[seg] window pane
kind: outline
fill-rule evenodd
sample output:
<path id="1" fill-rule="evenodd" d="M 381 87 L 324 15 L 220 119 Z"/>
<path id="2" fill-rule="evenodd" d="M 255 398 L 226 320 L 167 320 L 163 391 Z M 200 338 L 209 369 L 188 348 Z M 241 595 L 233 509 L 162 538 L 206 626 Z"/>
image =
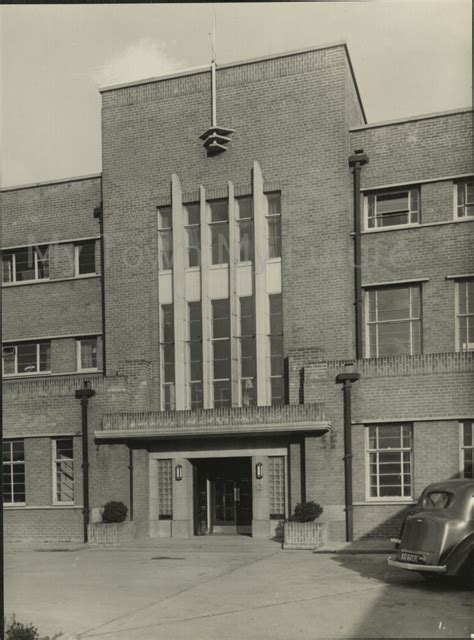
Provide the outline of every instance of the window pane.
<path id="1" fill-rule="evenodd" d="M 11 457 L 12 461 L 24 461 L 24 441 L 20 440 L 16 440 L 11 442 Z"/>
<path id="2" fill-rule="evenodd" d="M 90 339 L 86 339 L 80 340 L 80 355 L 81 369 L 93 369 L 97 368 L 97 338 L 92 338 Z"/>
<path id="3" fill-rule="evenodd" d="M 418 217 L 417 216 L 413 214 L 419 212 L 419 193 L 418 189 L 413 189 L 411 190 L 410 191 L 410 210 L 412 214 L 411 219 L 412 222 L 416 220 L 413 219 Z"/>
<path id="4" fill-rule="evenodd" d="M 46 342 L 44 343 L 40 343 L 40 371 L 51 371 L 51 363 L 50 359 L 51 353 L 51 342 Z"/>
<path id="5" fill-rule="evenodd" d="M 36 276 L 35 271 L 35 253 L 33 247 L 26 247 L 28 248 L 20 249 L 15 251 L 16 271 L 16 281 L 21 281 L 34 280 Z"/>
<path id="6" fill-rule="evenodd" d="M 227 200 L 218 200 L 210 202 L 209 204 L 211 212 L 211 222 L 219 222 L 228 221 L 228 204 Z"/>
<path id="7" fill-rule="evenodd" d="M 281 221 L 280 216 L 276 218 L 268 218 L 268 229 L 269 251 L 269 258 L 281 257 Z"/>
<path id="8" fill-rule="evenodd" d="M 214 408 L 228 407 L 232 406 L 231 405 L 230 382 L 228 381 L 217 381 L 213 383 L 214 395 Z"/>
<path id="9" fill-rule="evenodd" d="M 467 302 L 466 303 L 466 310 L 468 314 L 474 314 L 474 280 L 471 280 L 466 282 L 466 289 L 467 293 L 466 298 Z"/>
<path id="10" fill-rule="evenodd" d="M 256 383 L 254 378 L 250 378 L 241 380 L 242 402 L 243 407 L 256 405 Z"/>
<path id="11" fill-rule="evenodd" d="M 212 264 L 226 264 L 229 260 L 229 231 L 228 224 L 224 223 L 211 225 L 212 262 Z"/>
<path id="12" fill-rule="evenodd" d="M 242 197 L 237 199 L 238 219 L 253 218 L 253 201 L 252 197 Z"/>
<path id="13" fill-rule="evenodd" d="M 266 194 L 268 206 L 268 215 L 276 215 L 281 214 L 281 195 L 279 192 L 277 192 Z"/>
<path id="14" fill-rule="evenodd" d="M 188 204 L 184 206 L 186 217 L 186 225 L 200 225 L 200 203 L 191 203 L 193 204 Z"/>
<path id="15" fill-rule="evenodd" d="M 202 382 L 191 382 L 191 409 L 198 409 L 203 408 L 203 389 Z"/>
<path id="16" fill-rule="evenodd" d="M 271 377 L 271 405 L 277 405 L 284 404 L 285 400 L 284 395 L 284 381 L 283 377 Z"/>
<path id="17" fill-rule="evenodd" d="M 382 289 L 377 291 L 378 321 L 382 321 L 402 319 L 410 317 L 410 288 L 406 287 Z"/>
<path id="18" fill-rule="evenodd" d="M 389 214 L 402 211 L 408 211 L 408 192 L 398 192 L 396 193 L 390 193 L 377 195 L 377 213 L 380 215 Z"/>
<path id="19" fill-rule="evenodd" d="M 172 269 L 173 265 L 173 233 L 170 229 L 170 231 L 160 231 L 160 268 L 164 270 Z"/>
<path id="20" fill-rule="evenodd" d="M 269 296 L 270 313 L 270 334 L 283 334 L 282 302 L 282 298 L 281 294 L 275 294 Z"/>
<path id="21" fill-rule="evenodd" d="M 18 373 L 29 373 L 37 371 L 37 343 L 30 343 L 28 344 L 23 344 L 17 345 L 17 363 Z"/>
<path id="22" fill-rule="evenodd" d="M 15 366 L 15 358 L 16 348 L 13 346 L 5 346 L 2 349 L 3 369 L 4 375 L 11 375 L 16 373 Z"/>
<path id="23" fill-rule="evenodd" d="M 377 348 L 377 325 L 369 325 L 369 354 L 371 357 L 375 357 L 379 355 Z"/>
<path id="24" fill-rule="evenodd" d="M 241 336 L 251 336 L 255 335 L 255 328 L 254 305 L 254 299 L 251 295 L 247 297 L 240 297 L 240 332 Z"/>
<path id="25" fill-rule="evenodd" d="M 411 355 L 421 354 L 421 325 L 420 321 L 414 321 L 411 323 L 412 329 L 412 346 Z"/>
<path id="26" fill-rule="evenodd" d="M 410 322 L 394 322 L 387 324 L 379 324 L 378 327 L 379 346 L 378 351 L 378 356 L 385 356 L 410 354 Z"/>
<path id="27" fill-rule="evenodd" d="M 2 259 L 2 281 L 6 283 L 13 282 L 13 261 L 14 259 L 12 254 L 3 254 Z"/>
<path id="28" fill-rule="evenodd" d="M 171 411 L 175 409 L 175 390 L 174 383 L 172 383 L 163 385 L 163 396 L 164 394 L 163 403 L 163 409 L 166 411 Z"/>
<path id="29" fill-rule="evenodd" d="M 187 233 L 188 245 L 188 267 L 193 267 L 200 266 L 200 227 L 191 227 L 186 229 Z"/>
<path id="30" fill-rule="evenodd" d="M 230 337 L 230 330 L 229 299 L 212 300 L 213 326 L 213 338 L 226 338 Z"/>
<path id="31" fill-rule="evenodd" d="M 474 444 L 474 422 L 464 422 L 463 425 L 463 445 L 466 447 L 472 447 Z"/>
<path id="32" fill-rule="evenodd" d="M 174 328 L 173 307 L 172 303 L 167 305 L 162 305 L 162 311 L 163 333 L 163 342 L 166 343 L 174 342 Z"/>
<path id="33" fill-rule="evenodd" d="M 239 258 L 240 262 L 249 261 L 254 261 L 254 232 L 253 221 L 245 222 L 239 222 Z"/>
<path id="34" fill-rule="evenodd" d="M 77 248 L 78 254 L 78 269 L 80 275 L 84 274 L 95 273 L 95 241 L 80 244 Z"/>
<path id="35" fill-rule="evenodd" d="M 161 207 L 158 209 L 159 217 L 159 229 L 168 229 L 172 228 L 172 211 L 171 207 Z"/>

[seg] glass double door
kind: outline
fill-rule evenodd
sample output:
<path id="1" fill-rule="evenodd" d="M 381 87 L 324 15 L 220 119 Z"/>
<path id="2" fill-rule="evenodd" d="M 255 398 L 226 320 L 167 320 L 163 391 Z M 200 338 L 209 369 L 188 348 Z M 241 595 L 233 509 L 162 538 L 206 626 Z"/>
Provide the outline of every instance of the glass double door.
<path id="1" fill-rule="evenodd" d="M 208 533 L 228 533 L 251 534 L 252 506 L 251 458 L 223 458 L 219 459 L 197 461 L 194 465 L 195 473 L 195 534 L 200 535 Z"/>

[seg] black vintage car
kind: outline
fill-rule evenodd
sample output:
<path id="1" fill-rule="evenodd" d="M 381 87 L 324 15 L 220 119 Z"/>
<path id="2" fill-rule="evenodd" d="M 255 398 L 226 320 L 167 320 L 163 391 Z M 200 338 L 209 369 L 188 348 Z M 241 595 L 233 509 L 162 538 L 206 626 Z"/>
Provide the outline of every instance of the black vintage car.
<path id="1" fill-rule="evenodd" d="M 474 479 L 459 479 L 434 483 L 424 489 L 416 506 L 406 517 L 402 526 L 399 539 L 395 540 L 396 557 L 389 557 L 388 562 L 390 566 L 418 572 L 426 577 L 441 576 L 457 576 L 463 578 L 472 586 L 474 582 Z"/>

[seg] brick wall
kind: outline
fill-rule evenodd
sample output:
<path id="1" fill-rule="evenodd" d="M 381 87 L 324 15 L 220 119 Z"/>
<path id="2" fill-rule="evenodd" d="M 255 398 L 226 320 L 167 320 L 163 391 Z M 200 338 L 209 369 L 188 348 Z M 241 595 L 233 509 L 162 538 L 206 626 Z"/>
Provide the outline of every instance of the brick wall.
<path id="1" fill-rule="evenodd" d="M 210 124 L 210 74 L 206 72 L 103 93 L 103 172 L 104 208 L 108 269 L 106 275 L 107 337 L 108 372 L 128 374 L 131 367 L 138 376 L 136 361 L 144 362 L 137 384 L 158 385 L 158 320 L 156 304 L 157 277 L 156 262 L 149 258 L 156 254 L 156 205 L 169 200 L 171 172 L 178 173 L 184 193 L 195 193 L 201 183 L 215 196 L 231 179 L 238 189 L 250 184 L 253 160 L 259 160 L 266 184 L 279 184 L 282 192 L 283 276 L 285 339 L 288 349 L 317 344 L 327 352 L 343 357 L 352 352 L 350 260 L 350 174 L 347 160 L 349 147 L 348 122 L 359 122 L 361 118 L 349 77 L 345 51 L 343 46 L 218 70 L 218 123 L 235 129 L 227 153 L 208 159 L 199 137 Z M 335 315 L 343 329 L 336 334 L 333 329 Z M 158 386 L 148 402 L 157 401 Z"/>
<path id="2" fill-rule="evenodd" d="M 95 236 L 99 235 L 99 223 L 93 216 L 95 208 L 99 206 L 101 201 L 101 181 L 100 177 L 62 182 L 22 188 L 5 189 L 1 193 L 3 222 L 2 246 L 6 247 L 45 243 L 61 240 Z"/>

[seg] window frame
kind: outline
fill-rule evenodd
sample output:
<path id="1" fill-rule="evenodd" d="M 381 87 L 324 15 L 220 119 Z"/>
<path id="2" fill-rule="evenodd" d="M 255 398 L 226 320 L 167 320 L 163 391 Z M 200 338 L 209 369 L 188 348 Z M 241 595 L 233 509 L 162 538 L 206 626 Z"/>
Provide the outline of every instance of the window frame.
<path id="1" fill-rule="evenodd" d="M 232 353 L 231 349 L 232 335 L 231 312 L 230 303 L 230 298 L 211 299 L 211 383 L 211 388 L 212 406 L 215 410 L 215 389 L 216 383 L 228 383 L 229 393 L 229 401 L 228 405 L 223 405 L 216 408 L 226 408 L 232 406 Z M 228 362 L 229 372 L 229 376 L 224 378 L 217 378 L 214 376 L 215 356 L 214 345 L 219 342 L 227 342 L 229 355 Z M 214 337 L 214 323 L 215 319 L 214 312 L 214 303 L 222 300 L 227 301 L 227 309 L 228 313 L 227 317 L 228 325 L 228 336 L 218 337 Z"/>
<path id="2" fill-rule="evenodd" d="M 174 264 L 173 237 L 174 233 L 173 226 L 173 210 L 171 205 L 163 205 L 158 207 L 157 208 L 158 243 L 158 264 L 160 272 L 172 272 Z M 169 210 L 170 220 L 170 227 L 163 227 L 161 223 L 162 221 L 162 210 Z M 170 238 L 171 249 L 165 251 L 163 248 L 163 238 L 166 233 Z M 170 254 L 170 260 L 168 260 L 171 266 L 164 267 L 163 256 L 165 253 Z"/>
<path id="3" fill-rule="evenodd" d="M 268 260 L 281 260 L 282 256 L 282 234 L 281 191 L 272 191 L 264 194 L 266 211 L 265 215 L 267 227 L 267 252 Z M 279 251 L 276 252 L 280 255 L 271 256 L 271 246 L 270 223 L 275 222 L 279 223 Z M 269 197 L 279 195 L 280 208 L 279 206 L 280 211 L 278 213 L 270 214 L 269 211 Z"/>
<path id="4" fill-rule="evenodd" d="M 2 276 L 2 286 L 10 286 L 42 281 L 41 282 L 50 280 L 49 269 L 49 256 L 50 244 L 45 244 L 43 245 L 28 245 L 24 247 L 19 247 L 9 250 L 7 249 L 2 251 L 2 264 L 5 257 L 11 256 L 11 261 L 12 267 L 11 272 L 13 278 L 9 281 L 4 281 Z M 16 264 L 17 260 L 17 253 L 25 249 L 32 250 L 34 261 L 34 277 L 27 279 L 17 280 L 17 268 Z M 40 251 L 47 254 L 47 265 L 48 277 L 39 277 L 39 263 L 45 261 L 44 258 L 40 258 L 38 253 Z M 2 275 L 3 273 L 3 263 L 2 265 Z"/>
<path id="5" fill-rule="evenodd" d="M 270 392 L 270 402 L 271 406 L 280 406 L 285 404 L 285 368 L 284 345 L 283 316 L 283 297 L 282 293 L 268 294 L 268 328 L 269 332 L 268 337 L 269 378 Z M 280 337 L 282 341 L 282 350 L 281 361 L 282 373 L 278 374 L 272 373 L 273 358 L 272 355 L 272 338 Z M 280 380 L 283 387 L 282 403 L 273 402 L 274 398 L 272 388 L 272 380 Z M 272 324 L 271 319 L 272 315 L 277 315 L 281 316 L 281 333 L 273 333 L 271 325 Z M 271 299 L 276 297 L 279 296 L 281 303 L 281 314 L 271 314 Z"/>
<path id="6" fill-rule="evenodd" d="M 237 225 L 238 249 L 236 257 L 237 263 L 241 265 L 252 265 L 255 261 L 255 205 L 253 195 L 248 196 L 240 196 L 236 198 L 236 204 L 237 214 L 236 221 Z M 250 249 L 250 255 L 246 259 L 242 259 L 242 251 L 243 247 L 242 240 L 244 236 L 242 238 L 242 228 L 247 224 L 251 224 L 251 233 L 250 235 L 251 241 L 249 245 Z M 249 200 L 251 204 L 252 215 L 249 217 L 240 217 L 240 201 Z"/>
<path id="7" fill-rule="evenodd" d="M 474 185 L 474 177 L 472 177 L 454 181 L 453 186 L 453 214 L 454 220 L 459 220 L 468 219 L 474 217 L 474 199 L 471 203 L 467 199 L 467 189 L 468 185 Z M 463 189 L 463 203 L 459 205 L 459 189 L 462 185 Z M 473 208 L 473 213 L 469 214 L 465 211 L 469 205 Z M 463 213 L 459 216 L 459 211 L 462 207 Z"/>
<path id="8" fill-rule="evenodd" d="M 84 278 L 91 277 L 97 274 L 97 264 L 96 262 L 97 258 L 96 254 L 97 250 L 96 242 L 97 241 L 93 240 L 79 242 L 74 244 L 74 274 L 76 278 Z M 80 261 L 79 263 L 81 249 L 83 246 L 88 244 L 93 245 L 94 247 L 94 271 L 84 273 L 80 273 Z"/>
<path id="9" fill-rule="evenodd" d="M 210 247 L 210 262 L 209 264 L 210 268 L 229 265 L 230 259 L 230 226 L 229 203 L 227 198 L 219 198 L 217 199 L 207 201 L 208 211 L 208 218 Z M 219 247 L 220 245 L 214 243 L 213 233 L 214 229 L 219 230 L 220 227 L 226 229 L 226 233 L 222 234 L 226 242 L 227 260 L 220 262 L 214 262 L 214 247 Z M 226 220 L 212 220 L 212 204 L 225 203 L 227 210 L 227 216 Z"/>
<path id="10" fill-rule="evenodd" d="M 76 489 L 75 487 L 76 483 L 75 470 L 74 440 L 73 436 L 68 436 L 66 437 L 62 437 L 52 438 L 51 444 L 52 448 L 52 502 L 54 506 L 71 506 L 76 504 Z M 72 464 L 72 468 L 73 500 L 58 500 L 57 495 L 58 488 L 57 479 L 57 467 L 66 460 L 57 457 L 57 441 L 71 441 L 71 447 L 73 455 L 71 460 Z"/>
<path id="11" fill-rule="evenodd" d="M 463 343 L 461 333 L 460 320 L 462 318 L 466 318 L 466 338 L 469 338 L 469 326 L 472 322 L 474 325 L 474 312 L 469 314 L 468 299 L 468 283 L 472 283 L 474 289 L 474 277 L 468 277 L 455 280 L 455 348 L 456 352 L 461 352 L 465 353 L 474 351 L 474 343 L 469 342 Z M 466 312 L 462 314 L 460 313 L 461 285 L 466 285 Z M 462 349 L 462 344 L 467 344 L 467 349 Z M 473 308 L 474 306 L 474 300 L 473 302 Z"/>
<path id="12" fill-rule="evenodd" d="M 367 191 L 363 193 L 363 215 L 364 223 L 363 227 L 365 232 L 379 232 L 383 230 L 387 230 L 420 226 L 421 224 L 421 190 L 420 185 L 411 185 L 409 186 Z M 407 222 L 398 224 L 388 225 L 378 225 L 377 220 L 383 220 L 384 215 L 388 217 L 388 214 L 382 214 L 377 215 L 377 197 L 393 194 L 402 194 L 407 192 L 408 196 Z M 373 218 L 369 215 L 369 198 L 375 198 L 374 207 L 374 227 L 369 227 L 369 219 Z M 418 209 L 411 209 L 412 194 L 415 190 L 417 193 Z M 413 221 L 411 217 L 416 217 L 417 219 Z M 399 213 L 404 213 L 402 209 Z"/>
<path id="13" fill-rule="evenodd" d="M 186 377 L 188 393 L 188 405 L 191 410 L 202 409 L 204 408 L 204 370 L 203 346 L 202 329 L 202 324 L 203 320 L 202 315 L 202 303 L 200 299 L 199 301 L 187 301 L 187 318 L 186 359 Z M 200 319 L 200 329 L 201 331 L 200 340 L 193 340 L 191 332 L 191 305 L 199 305 Z M 200 344 L 200 356 L 201 380 L 192 379 L 192 363 L 197 361 L 192 360 L 192 344 Z M 200 406 L 193 406 L 193 385 L 201 385 L 201 397 Z"/>
<path id="14" fill-rule="evenodd" d="M 459 465 L 460 477 L 463 478 L 474 479 L 474 465 L 472 471 L 472 475 L 470 478 L 465 475 L 465 450 L 474 450 L 474 438 L 473 436 L 471 445 L 464 445 L 464 431 L 467 427 L 471 429 L 474 435 L 474 419 L 469 419 L 467 420 L 461 420 L 459 423 L 459 446 L 460 450 L 459 461 Z"/>
<path id="15" fill-rule="evenodd" d="M 2 374 L 4 378 L 17 377 L 24 377 L 48 375 L 52 373 L 51 364 L 51 340 L 41 340 L 39 341 L 22 341 L 14 344 L 6 343 L 2 344 Z M 18 372 L 18 346 L 29 344 L 36 345 L 36 364 L 37 370 L 29 372 Z M 14 373 L 5 373 L 3 353 L 3 348 L 7 348 L 9 347 L 14 348 Z M 41 370 L 41 345 L 48 344 L 49 346 L 49 369 Z"/>
<path id="16" fill-rule="evenodd" d="M 176 369 L 175 346 L 175 329 L 174 325 L 175 319 L 175 311 L 173 303 L 160 304 L 160 384 L 161 394 L 160 403 L 163 411 L 176 411 Z M 171 345 L 173 353 L 173 381 L 165 381 L 165 345 Z M 165 340 L 165 307 L 171 309 L 173 333 L 173 340 Z M 170 397 L 169 408 L 167 407 L 166 396 L 166 390 L 168 387 L 170 391 Z"/>
<path id="17" fill-rule="evenodd" d="M 200 269 L 202 260 L 201 259 L 201 221 L 200 202 L 192 202 L 190 203 L 185 203 L 183 206 L 185 217 L 185 226 L 184 224 L 186 239 L 186 269 L 191 270 L 196 270 Z M 191 246 L 190 243 L 190 230 L 197 230 L 198 234 L 198 240 L 197 255 L 198 257 L 196 265 L 190 265 Z M 199 223 L 190 223 L 189 218 L 189 211 L 188 207 L 197 207 L 199 214 Z"/>
<path id="18" fill-rule="evenodd" d="M 410 356 L 423 354 L 423 295 L 422 282 L 406 284 L 391 283 L 388 285 L 369 287 L 364 288 L 364 295 L 365 301 L 364 305 L 365 347 L 365 358 L 396 357 L 406 355 Z M 409 299 L 409 317 L 382 321 L 378 321 L 378 300 L 376 295 L 375 307 L 377 320 L 370 320 L 370 296 L 379 292 L 392 289 L 402 289 L 406 288 L 410 290 Z M 410 352 L 402 354 L 379 355 L 379 335 L 378 328 L 381 324 L 385 325 L 398 323 L 403 322 L 409 324 L 410 340 Z M 412 306 L 413 306 L 411 289 L 418 288 L 419 292 L 419 317 L 412 317 Z M 419 352 L 415 353 L 413 350 L 414 341 L 413 334 L 413 327 L 415 322 L 419 322 L 419 333 L 420 337 Z M 376 354 L 371 354 L 370 331 L 370 326 L 375 326 L 376 334 Z"/>
<path id="19" fill-rule="evenodd" d="M 8 461 L 2 460 L 2 477 L 5 472 L 5 468 L 7 465 L 10 469 L 10 473 L 12 490 L 12 499 L 15 494 L 14 490 L 15 484 L 13 478 L 14 478 L 13 469 L 15 465 L 23 465 L 24 487 L 24 493 L 25 501 L 19 501 L 3 502 L 4 507 L 21 507 L 26 506 L 26 467 L 25 444 L 25 440 L 20 438 L 7 438 L 3 440 L 3 452 L 5 453 L 6 444 L 12 445 L 10 447 L 10 458 Z M 13 461 L 13 442 L 21 442 L 23 447 L 23 459 L 19 461 Z"/>
<path id="20" fill-rule="evenodd" d="M 413 423 L 407 422 L 394 422 L 390 423 L 378 423 L 364 425 L 365 469 L 365 500 L 369 503 L 412 503 L 415 501 L 414 494 L 414 444 Z M 409 451 L 410 479 L 410 496 L 401 496 L 371 496 L 370 471 L 370 453 L 388 452 L 388 451 L 404 453 Z M 370 428 L 382 429 L 389 426 L 406 427 L 410 427 L 410 447 L 381 448 L 377 447 L 373 449 L 370 448 Z M 402 494 L 405 486 L 403 479 L 404 474 L 403 466 L 404 462 L 402 456 L 400 473 L 401 479 L 400 489 Z M 379 482 L 380 471 L 377 469 L 377 493 L 380 493 L 380 480 Z M 400 433 L 400 440 L 403 445 L 402 436 Z M 377 462 L 377 466 L 381 463 Z"/>
<path id="21" fill-rule="evenodd" d="M 82 337 L 76 338 L 76 364 L 77 372 L 81 373 L 94 372 L 99 371 L 98 352 L 98 336 L 86 336 Z M 90 368 L 82 368 L 82 342 L 88 340 L 95 340 L 96 344 L 95 346 L 96 350 L 96 367 Z"/>

